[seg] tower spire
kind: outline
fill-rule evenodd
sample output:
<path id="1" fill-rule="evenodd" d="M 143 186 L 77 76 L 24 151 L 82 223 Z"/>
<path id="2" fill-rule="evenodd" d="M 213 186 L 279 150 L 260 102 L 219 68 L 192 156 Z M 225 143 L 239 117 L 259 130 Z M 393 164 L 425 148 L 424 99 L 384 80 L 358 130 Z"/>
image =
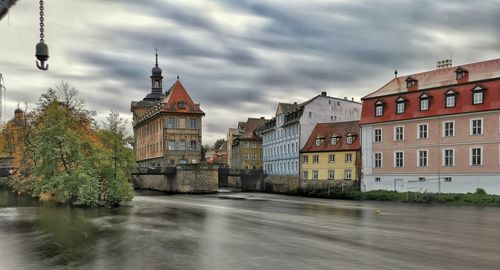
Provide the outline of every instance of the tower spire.
<path id="1" fill-rule="evenodd" d="M 155 48 L 155 53 L 156 59 L 155 66 L 158 67 L 158 55 L 157 48 Z"/>

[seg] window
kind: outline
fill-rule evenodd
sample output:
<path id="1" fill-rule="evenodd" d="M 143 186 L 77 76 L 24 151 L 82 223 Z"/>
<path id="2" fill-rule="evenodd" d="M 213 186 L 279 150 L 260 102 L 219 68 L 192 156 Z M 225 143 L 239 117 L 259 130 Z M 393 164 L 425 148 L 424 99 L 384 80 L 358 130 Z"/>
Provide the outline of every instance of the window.
<path id="1" fill-rule="evenodd" d="M 257 148 L 257 143 L 256 142 L 252 142 L 251 145 L 252 148 Z"/>
<path id="2" fill-rule="evenodd" d="M 310 112 L 308 114 L 310 119 L 311 117 L 312 119 L 312 112 Z"/>
<path id="3" fill-rule="evenodd" d="M 247 153 L 245 154 L 244 155 L 244 159 L 245 161 L 249 160 L 249 154 Z"/>
<path id="4" fill-rule="evenodd" d="M 382 116 L 384 112 L 384 105 L 382 101 L 377 101 L 375 104 L 375 116 Z"/>
<path id="5" fill-rule="evenodd" d="M 396 151 L 395 153 L 394 151 L 394 166 L 397 167 L 403 167 L 404 165 L 404 152 L 400 151 Z"/>
<path id="6" fill-rule="evenodd" d="M 381 168 L 382 166 L 382 153 L 374 153 L 374 167 L 377 168 Z"/>
<path id="7" fill-rule="evenodd" d="M 168 143 L 168 150 L 175 150 L 175 141 L 173 140 L 169 140 Z"/>
<path id="8" fill-rule="evenodd" d="M 455 107 L 456 105 L 456 100 L 457 92 L 455 92 L 455 91 L 451 89 L 445 93 L 445 107 L 448 108 Z"/>
<path id="9" fill-rule="evenodd" d="M 417 80 L 413 79 L 412 77 L 408 77 L 406 80 L 407 86 L 407 88 L 410 88 L 416 85 L 417 84 Z"/>
<path id="10" fill-rule="evenodd" d="M 429 110 L 430 96 L 426 94 L 422 94 L 420 97 L 420 109 L 421 111 L 425 111 Z"/>
<path id="11" fill-rule="evenodd" d="M 473 105 L 479 104 L 483 104 L 484 100 L 484 97 L 485 89 L 478 85 L 472 90 L 473 100 Z"/>
<path id="12" fill-rule="evenodd" d="M 313 155 L 313 163 L 315 164 L 319 163 L 319 155 Z"/>
<path id="13" fill-rule="evenodd" d="M 320 146 L 323 140 L 322 138 L 316 138 L 315 144 L 316 146 Z"/>
<path id="14" fill-rule="evenodd" d="M 452 180 L 452 178 L 450 177 L 444 177 L 444 182 L 451 182 Z"/>
<path id="15" fill-rule="evenodd" d="M 483 123 L 482 119 L 471 119 L 470 122 L 471 127 L 470 131 L 470 135 L 479 135 L 483 134 L 483 128 L 482 123 Z"/>
<path id="16" fill-rule="evenodd" d="M 394 127 L 394 140 L 396 141 L 400 141 L 404 140 L 404 127 L 402 126 L 398 126 Z"/>
<path id="17" fill-rule="evenodd" d="M 447 122 L 443 122 L 443 137 L 448 137 L 455 136 L 454 133 L 454 121 L 445 121 Z"/>
<path id="18" fill-rule="evenodd" d="M 335 135 L 331 137 L 331 145 L 336 145 L 338 141 L 338 140 L 340 137 Z"/>
<path id="19" fill-rule="evenodd" d="M 417 138 L 420 139 L 427 139 L 428 137 L 428 124 L 420 124 L 416 126 L 419 128 L 418 129 Z"/>
<path id="20" fill-rule="evenodd" d="M 329 163 L 334 163 L 335 161 L 335 155 L 334 154 L 330 154 L 329 157 Z"/>
<path id="21" fill-rule="evenodd" d="M 478 166 L 482 165 L 482 147 L 475 147 L 470 149 L 470 165 L 474 166 Z"/>
<path id="22" fill-rule="evenodd" d="M 347 180 L 352 180 L 352 171 L 351 169 L 347 169 L 345 170 L 344 171 L 344 179 Z"/>
<path id="23" fill-rule="evenodd" d="M 335 171 L 333 170 L 328 170 L 328 179 L 333 180 L 335 179 Z"/>
<path id="24" fill-rule="evenodd" d="M 172 118 L 168 118 L 167 127 L 170 128 L 176 128 L 179 127 L 175 124 L 178 123 L 178 119 Z"/>
<path id="25" fill-rule="evenodd" d="M 352 155 L 351 153 L 347 153 L 346 155 L 345 153 L 345 162 L 348 163 L 352 162 Z"/>
<path id="26" fill-rule="evenodd" d="M 348 144 L 352 144 L 354 139 L 354 136 L 352 134 L 348 134 L 346 138 L 346 143 Z"/>
<path id="27" fill-rule="evenodd" d="M 184 101 L 180 101 L 179 103 L 178 101 L 178 108 L 181 109 L 185 109 L 186 107 L 186 103 Z"/>
<path id="28" fill-rule="evenodd" d="M 193 150 L 197 150 L 197 142 L 193 140 L 190 142 L 190 149 Z"/>
<path id="29" fill-rule="evenodd" d="M 443 149 L 443 166 L 449 167 L 454 166 L 454 149 Z"/>
<path id="30" fill-rule="evenodd" d="M 306 170 L 304 171 L 303 172 L 303 179 L 307 180 L 308 178 L 308 171 Z"/>
<path id="31" fill-rule="evenodd" d="M 374 181 L 376 182 L 380 182 L 381 180 L 381 178 L 379 177 L 375 177 Z"/>
<path id="32" fill-rule="evenodd" d="M 377 142 L 382 142 L 382 129 L 378 128 L 376 129 L 374 129 L 374 141 Z"/>
<path id="33" fill-rule="evenodd" d="M 257 156 L 254 152 L 252 155 L 252 160 L 257 160 Z"/>
<path id="34" fill-rule="evenodd" d="M 313 170 L 312 174 L 312 178 L 314 179 L 318 179 L 318 170 Z"/>
<path id="35" fill-rule="evenodd" d="M 303 155 L 302 158 L 302 163 L 308 163 L 308 155 Z"/>
<path id="36" fill-rule="evenodd" d="M 425 182 L 425 177 L 418 177 L 418 181 L 421 182 Z"/>
<path id="37" fill-rule="evenodd" d="M 189 121 L 189 128 L 192 129 L 196 129 L 197 127 L 197 119 L 195 118 L 190 118 Z"/>
<path id="38" fill-rule="evenodd" d="M 405 111 L 406 99 L 402 98 L 404 97 L 399 97 L 396 101 L 396 113 L 399 114 L 404 113 Z"/>
<path id="39" fill-rule="evenodd" d="M 427 167 L 428 165 L 428 150 L 419 150 L 418 153 L 418 167 Z"/>

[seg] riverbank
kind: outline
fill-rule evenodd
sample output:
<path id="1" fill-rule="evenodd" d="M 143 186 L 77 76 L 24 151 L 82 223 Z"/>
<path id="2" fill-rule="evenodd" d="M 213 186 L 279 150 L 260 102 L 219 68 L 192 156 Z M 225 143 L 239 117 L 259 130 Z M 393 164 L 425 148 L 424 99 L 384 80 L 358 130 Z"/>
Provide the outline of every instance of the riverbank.
<path id="1" fill-rule="evenodd" d="M 408 192 L 401 193 L 393 191 L 388 191 L 382 190 L 363 192 L 356 190 L 350 190 L 343 192 L 338 192 L 321 190 L 311 191 L 303 195 L 310 197 L 332 199 L 352 200 L 361 201 L 391 201 L 400 202 L 419 203 L 442 204 L 465 205 L 488 206 L 496 206 L 500 207 L 500 196 L 488 194 L 482 189 L 477 189 L 475 193 L 430 193 Z"/>

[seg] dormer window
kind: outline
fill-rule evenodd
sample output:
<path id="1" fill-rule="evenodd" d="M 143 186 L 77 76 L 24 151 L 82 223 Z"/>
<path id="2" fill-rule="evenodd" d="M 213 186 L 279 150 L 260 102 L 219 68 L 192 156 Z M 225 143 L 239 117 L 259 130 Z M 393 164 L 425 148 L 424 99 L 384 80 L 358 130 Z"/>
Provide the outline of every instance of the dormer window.
<path id="1" fill-rule="evenodd" d="M 487 90 L 479 85 L 478 85 L 473 89 L 472 90 L 472 103 L 473 105 L 482 104 L 484 103 L 484 98 L 485 90 Z"/>
<path id="2" fill-rule="evenodd" d="M 337 135 L 333 135 L 331 138 L 331 145 L 337 145 L 338 142 L 340 138 L 341 137 Z"/>
<path id="3" fill-rule="evenodd" d="M 467 75 L 468 71 L 465 69 L 461 67 L 458 67 L 455 71 L 456 75 L 456 79 L 459 80 L 463 79 Z"/>
<path id="4" fill-rule="evenodd" d="M 180 101 L 178 104 L 178 108 L 181 109 L 185 109 L 186 107 L 186 103 L 184 101 Z"/>
<path id="5" fill-rule="evenodd" d="M 457 92 L 452 89 L 449 89 L 445 94 L 445 107 L 447 108 L 451 108 L 456 106 L 456 100 Z"/>
<path id="6" fill-rule="evenodd" d="M 408 76 L 406 80 L 407 86 L 407 88 L 409 88 L 413 87 L 417 85 L 417 80 L 409 76 L 409 78 Z"/>
<path id="7" fill-rule="evenodd" d="M 420 111 L 425 111 L 429 110 L 430 100 L 431 95 L 430 97 L 428 94 L 424 93 L 420 96 Z"/>
<path id="8" fill-rule="evenodd" d="M 380 100 L 375 103 L 375 116 L 382 116 L 384 113 L 384 103 Z"/>
<path id="9" fill-rule="evenodd" d="M 346 143 L 350 145 L 351 144 L 352 144 L 355 138 L 355 135 L 354 135 L 350 133 L 348 135 L 347 133 L 346 139 Z"/>
<path id="10" fill-rule="evenodd" d="M 397 114 L 401 114 L 405 112 L 406 106 L 406 99 L 402 98 L 404 97 L 399 97 L 396 101 L 396 112 Z"/>
<path id="11" fill-rule="evenodd" d="M 324 139 L 323 137 L 317 137 L 315 143 L 315 144 L 317 147 L 321 146 L 322 143 Z"/>

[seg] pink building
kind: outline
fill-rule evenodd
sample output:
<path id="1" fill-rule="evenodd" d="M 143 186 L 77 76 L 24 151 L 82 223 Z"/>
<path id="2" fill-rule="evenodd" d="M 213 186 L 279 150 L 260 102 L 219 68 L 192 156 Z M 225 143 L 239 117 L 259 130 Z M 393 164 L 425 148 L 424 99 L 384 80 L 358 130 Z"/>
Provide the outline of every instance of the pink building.
<path id="1" fill-rule="evenodd" d="M 493 194 L 500 194 L 500 58 L 456 67 L 444 68 L 395 78 L 378 90 L 364 97 L 362 115 L 360 122 L 362 133 L 362 189 L 367 191 L 382 189 L 386 190 L 454 193 L 473 192 L 479 187 Z"/>

